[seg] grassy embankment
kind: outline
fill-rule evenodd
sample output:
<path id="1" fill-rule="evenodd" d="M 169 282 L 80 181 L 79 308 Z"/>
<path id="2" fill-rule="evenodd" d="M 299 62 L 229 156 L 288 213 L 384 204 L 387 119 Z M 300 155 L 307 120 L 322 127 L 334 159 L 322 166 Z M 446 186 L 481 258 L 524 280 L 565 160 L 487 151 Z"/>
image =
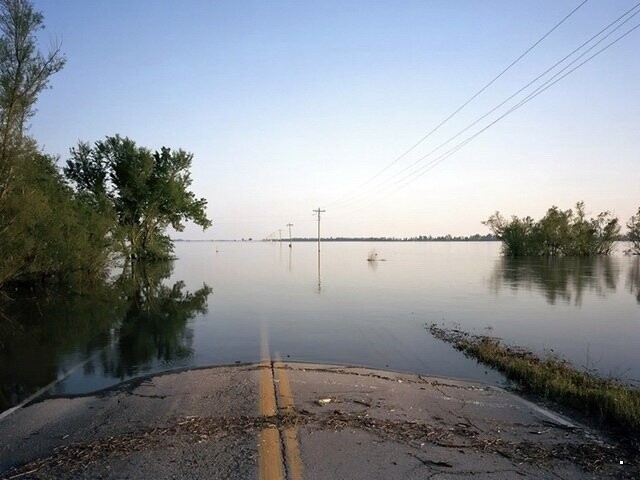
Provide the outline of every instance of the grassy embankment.
<path id="1" fill-rule="evenodd" d="M 504 345 L 498 340 L 492 337 L 472 335 L 458 330 L 441 328 L 434 324 L 428 326 L 430 333 L 435 337 L 451 344 L 466 355 L 497 369 L 526 390 L 578 410 L 592 417 L 596 417 L 606 425 L 626 431 L 634 435 L 640 435 L 640 391 L 613 379 L 603 379 L 577 369 L 565 361 L 553 356 L 542 359 L 527 351 Z"/>

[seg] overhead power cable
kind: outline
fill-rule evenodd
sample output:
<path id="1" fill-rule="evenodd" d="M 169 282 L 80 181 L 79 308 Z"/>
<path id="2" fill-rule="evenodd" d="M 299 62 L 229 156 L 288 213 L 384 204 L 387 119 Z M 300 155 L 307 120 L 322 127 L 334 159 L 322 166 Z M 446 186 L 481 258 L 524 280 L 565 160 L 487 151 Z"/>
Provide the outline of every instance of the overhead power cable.
<path id="1" fill-rule="evenodd" d="M 447 151 L 422 168 L 419 173 L 415 174 L 404 183 L 394 190 L 394 193 L 412 183 L 440 163 L 447 159 L 480 135 L 500 121 L 532 100 L 575 71 L 605 51 L 636 30 L 640 27 L 640 22 L 623 33 L 583 61 L 562 75 L 554 79 L 550 79 L 518 103 L 477 132 L 470 136 Z M 367 209 L 372 204 L 367 204 Z"/>
<path id="2" fill-rule="evenodd" d="M 381 175 L 411 152 L 434 133 L 438 130 L 499 79 L 559 27 L 577 11 L 589 1 L 583 0 L 564 17 L 513 61 L 497 75 L 480 89 L 461 105 L 427 133 L 419 140 L 390 163 L 361 185 L 358 189 L 363 188 Z M 340 199 L 327 205 L 333 205 L 343 200 Z M 344 196 L 348 198 L 350 195 Z"/>
<path id="3" fill-rule="evenodd" d="M 640 8 L 640 2 L 631 9 L 574 50 L 526 85 L 513 94 L 453 136 L 425 155 L 421 157 L 415 162 L 399 172 L 392 179 L 403 173 L 412 167 L 418 164 L 471 128 L 526 89 L 589 43 L 608 29 L 633 10 Z M 638 10 L 614 28 L 603 37 L 553 75 L 526 97 L 525 100 L 530 98 L 534 93 L 539 92 L 541 88 L 548 84 L 609 37 L 634 17 L 640 13 L 640 10 Z M 405 175 L 400 181 L 407 177 Z M 421 170 L 424 166 L 417 170 Z M 412 176 L 411 172 L 408 176 Z"/>
<path id="4" fill-rule="evenodd" d="M 587 49 L 557 72 L 536 89 L 533 93 L 540 92 L 540 89 L 546 85 L 610 36 L 639 13 L 640 1 L 632 7 L 568 54 L 548 68 L 538 76 L 497 105 L 454 135 L 411 164 L 376 186 L 378 189 L 387 187 L 390 181 L 417 165 L 447 145 L 504 105 L 509 101 L 525 90 L 601 35 L 617 23 L 619 24 L 594 44 Z M 391 186 L 395 185 L 420 172 L 435 162 L 439 163 L 440 156 L 431 161 L 392 183 Z M 360 198 L 345 202 L 347 204 L 362 201 L 362 194 Z M 625 20 L 619 23 L 625 16 L 629 16 Z M 452 150 L 449 150 L 443 155 L 447 155 Z M 525 98 L 530 99 L 532 94 Z M 461 148 L 458 143 L 457 149 Z M 379 189 L 376 193 L 380 193 Z"/>

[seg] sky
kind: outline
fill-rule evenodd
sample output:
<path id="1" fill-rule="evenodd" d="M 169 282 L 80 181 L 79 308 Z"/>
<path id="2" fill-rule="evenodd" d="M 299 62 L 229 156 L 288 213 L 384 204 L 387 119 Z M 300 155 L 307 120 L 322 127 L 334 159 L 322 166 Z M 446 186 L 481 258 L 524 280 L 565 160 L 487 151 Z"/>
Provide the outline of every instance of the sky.
<path id="1" fill-rule="evenodd" d="M 482 121 L 429 156 L 431 152 L 521 88 L 636 4 L 626 0 L 589 0 L 493 84 L 405 156 L 393 162 L 513 62 L 578 5 L 582 0 L 370 1 L 209 1 L 113 0 L 109 1 L 35 0 L 35 7 L 44 14 L 45 29 L 40 36 L 42 49 L 59 40 L 68 63 L 40 97 L 30 131 L 45 152 L 58 155 L 63 163 L 78 140 L 93 142 L 118 133 L 154 150 L 164 146 L 193 152 L 193 192 L 206 199 L 213 227 L 204 232 L 192 224 L 174 237 L 194 239 L 263 238 L 293 222 L 293 236 L 315 236 L 317 225 L 312 209 L 322 207 L 322 236 L 399 236 L 489 233 L 480 222 L 497 210 L 507 215 L 540 217 L 552 205 L 570 209 L 577 201 L 585 201 L 589 215 L 609 210 L 625 221 L 640 207 L 640 28 L 483 132 L 447 158 L 440 156 L 491 122 L 564 66 L 566 62 Z M 639 23 L 639 13 L 573 66 Z M 416 169 L 440 158 L 440 162 L 418 177 Z"/>

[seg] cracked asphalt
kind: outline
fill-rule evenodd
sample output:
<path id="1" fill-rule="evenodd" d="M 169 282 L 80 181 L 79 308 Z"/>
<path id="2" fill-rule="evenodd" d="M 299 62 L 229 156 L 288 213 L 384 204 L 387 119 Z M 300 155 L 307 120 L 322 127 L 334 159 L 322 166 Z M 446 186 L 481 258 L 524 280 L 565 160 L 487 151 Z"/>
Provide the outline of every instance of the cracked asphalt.
<path id="1" fill-rule="evenodd" d="M 48 399 L 24 407 L 0 421 L 0 478 L 40 479 L 61 478 L 121 479 L 208 478 L 233 479 L 421 479 L 430 478 L 533 479 L 640 478 L 637 459 L 592 430 L 501 389 L 480 384 L 360 368 L 293 363 L 267 360 L 257 364 L 206 368 L 168 373 L 131 381 L 91 395 Z"/>

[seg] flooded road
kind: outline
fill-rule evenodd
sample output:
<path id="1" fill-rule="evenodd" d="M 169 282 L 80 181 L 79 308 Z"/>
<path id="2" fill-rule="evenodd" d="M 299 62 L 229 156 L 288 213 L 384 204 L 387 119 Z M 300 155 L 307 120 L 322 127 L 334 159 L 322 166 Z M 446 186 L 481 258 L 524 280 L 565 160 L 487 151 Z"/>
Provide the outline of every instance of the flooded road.
<path id="1" fill-rule="evenodd" d="M 501 257 L 497 242 L 457 243 L 402 243 L 382 242 L 324 243 L 319 265 L 315 243 L 294 243 L 291 249 L 284 243 L 221 242 L 217 243 L 177 242 L 175 263 L 143 267 L 134 271 L 118 272 L 108 281 L 46 296 L 33 292 L 2 305 L 4 318 L 0 323 L 0 409 L 15 405 L 44 388 L 51 394 L 87 393 L 142 374 L 181 368 L 260 361 L 261 356 L 260 327 L 268 329 L 271 353 L 289 361 L 357 365 L 500 384 L 502 376 L 479 365 L 429 335 L 424 326 L 433 322 L 493 336 L 537 352 L 558 354 L 578 366 L 633 383 L 640 378 L 640 259 L 617 254 L 609 258 L 581 259 L 509 259 Z M 376 262 L 366 261 L 372 249 L 378 253 Z"/>

